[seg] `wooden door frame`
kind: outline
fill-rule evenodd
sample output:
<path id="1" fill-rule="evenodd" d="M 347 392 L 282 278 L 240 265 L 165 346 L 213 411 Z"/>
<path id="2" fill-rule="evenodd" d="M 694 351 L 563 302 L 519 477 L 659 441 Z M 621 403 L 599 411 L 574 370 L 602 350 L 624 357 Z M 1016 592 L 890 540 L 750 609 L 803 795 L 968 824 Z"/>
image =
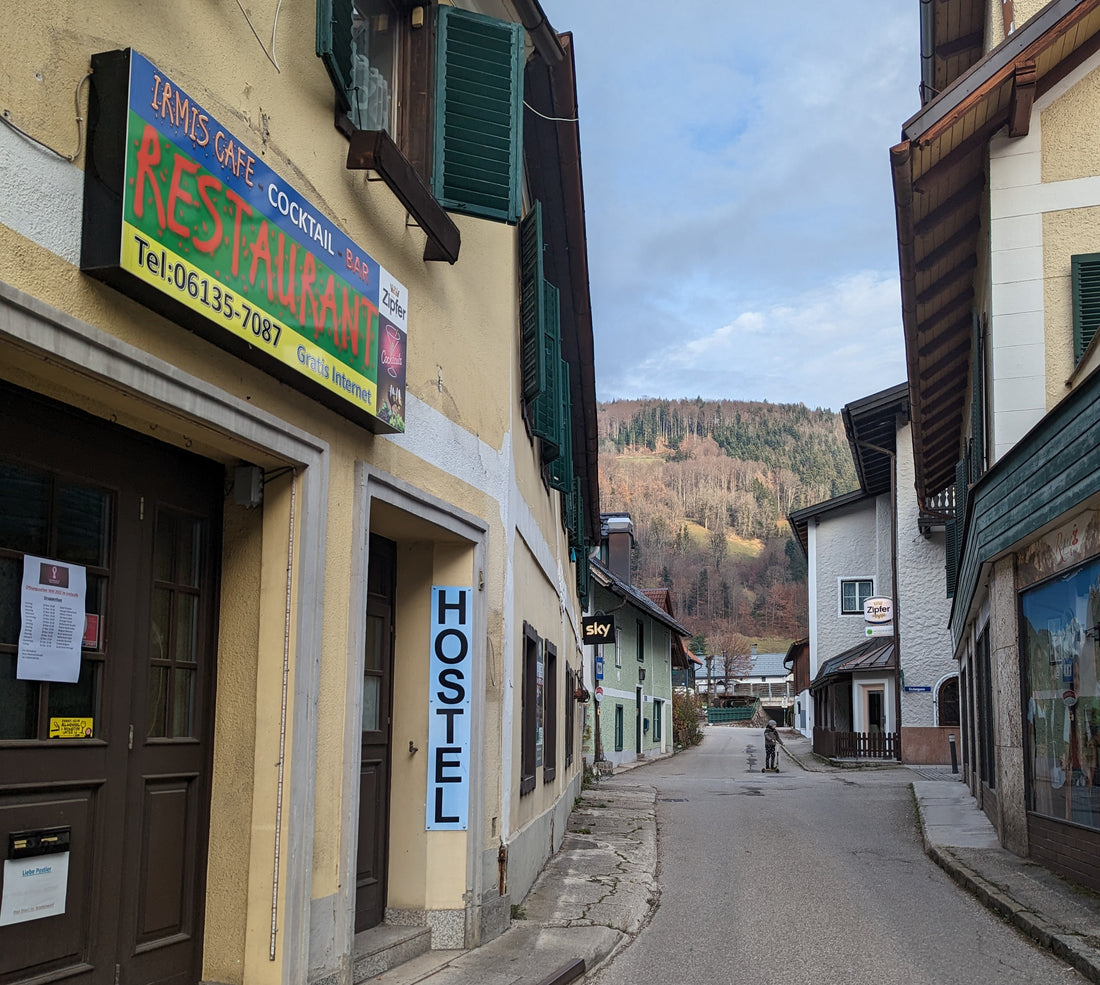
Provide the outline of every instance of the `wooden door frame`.
<path id="1" fill-rule="evenodd" d="M 315 706 L 319 689 L 319 656 L 322 644 L 323 579 L 329 449 L 328 443 L 179 367 L 0 281 L 0 375 L 19 386 L 48 395 L 57 391 L 57 381 L 89 406 L 113 409 L 136 426 L 156 425 L 165 442 L 182 446 L 195 441 L 195 452 L 217 460 L 254 460 L 260 455 L 297 467 L 300 493 L 297 520 L 295 635 L 292 644 L 297 655 L 290 684 L 295 712 L 284 798 L 293 807 L 287 814 L 281 857 L 280 901 L 277 907 L 278 943 L 282 950 L 281 982 L 286 985 L 308 980 L 310 969 L 331 963 L 324 940 L 313 942 L 310 932 L 314 815 L 313 771 L 316 758 L 316 722 L 308 712 Z M 201 425 L 193 430 L 175 408 L 186 408 L 187 420 Z M 255 875 L 270 879 L 270 867 Z M 218 354 L 218 362 L 234 359 Z"/>

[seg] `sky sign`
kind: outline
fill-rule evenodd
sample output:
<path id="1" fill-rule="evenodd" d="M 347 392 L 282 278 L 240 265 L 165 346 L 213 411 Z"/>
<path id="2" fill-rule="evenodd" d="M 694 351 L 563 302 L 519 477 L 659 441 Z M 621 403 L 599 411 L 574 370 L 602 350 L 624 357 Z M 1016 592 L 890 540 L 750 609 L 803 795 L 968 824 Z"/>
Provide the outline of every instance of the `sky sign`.
<path id="1" fill-rule="evenodd" d="M 333 408 L 380 431 L 404 431 L 408 290 L 334 223 L 180 87 L 137 52 L 130 50 L 93 56 L 94 98 L 86 175 L 82 267 Z"/>

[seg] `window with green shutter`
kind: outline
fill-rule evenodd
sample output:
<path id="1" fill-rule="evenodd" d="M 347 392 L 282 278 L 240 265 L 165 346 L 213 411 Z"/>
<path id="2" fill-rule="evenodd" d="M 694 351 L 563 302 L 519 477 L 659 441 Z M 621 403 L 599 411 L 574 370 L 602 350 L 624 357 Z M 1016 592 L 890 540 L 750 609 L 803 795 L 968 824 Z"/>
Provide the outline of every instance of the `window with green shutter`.
<path id="1" fill-rule="evenodd" d="M 545 317 L 542 342 L 546 381 L 543 390 L 534 400 L 532 406 L 532 432 L 543 440 L 543 460 L 549 462 L 557 458 L 561 452 L 561 434 L 562 372 L 559 297 L 557 288 L 543 281 L 543 290 Z"/>
<path id="2" fill-rule="evenodd" d="M 316 54 L 322 58 L 335 89 L 340 129 L 352 136 L 355 131 L 386 131 L 418 180 L 401 179 L 409 195 L 426 194 L 447 209 L 508 222 L 517 222 L 521 210 L 523 69 L 524 38 L 522 25 L 495 19 L 450 6 L 411 3 L 406 0 L 316 0 Z M 431 255 L 428 259 L 454 258 Z"/>
<path id="3" fill-rule="evenodd" d="M 1071 256 L 1074 345 L 1074 362 L 1079 362 L 1095 335 L 1100 319 L 1100 253 Z"/>
<path id="4" fill-rule="evenodd" d="M 549 482 L 551 486 L 570 497 L 574 494 L 571 414 L 570 377 L 569 364 L 563 359 L 560 359 L 560 399 L 558 407 L 557 427 L 558 433 L 558 455 L 549 465 Z"/>
<path id="5" fill-rule="evenodd" d="M 436 68 L 433 190 L 443 207 L 513 223 L 519 219 L 521 188 L 523 26 L 497 20 L 454 7 L 441 6 L 438 12 Z"/>
<path id="6" fill-rule="evenodd" d="M 543 342 L 546 320 L 543 285 L 544 281 L 542 218 L 540 202 L 536 201 L 520 225 L 521 327 L 521 351 L 523 398 L 528 404 L 534 401 L 546 388 L 546 362 Z"/>

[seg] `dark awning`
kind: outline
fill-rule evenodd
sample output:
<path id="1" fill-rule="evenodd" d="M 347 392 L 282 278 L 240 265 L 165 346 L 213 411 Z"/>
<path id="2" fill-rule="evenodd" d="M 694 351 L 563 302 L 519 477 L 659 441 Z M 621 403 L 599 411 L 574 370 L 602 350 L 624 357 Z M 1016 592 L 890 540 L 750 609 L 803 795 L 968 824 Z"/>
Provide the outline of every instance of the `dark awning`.
<path id="1" fill-rule="evenodd" d="M 891 636 L 871 638 L 829 659 L 820 667 L 817 675 L 811 686 L 811 691 L 820 689 L 839 677 L 858 672 L 896 670 L 897 666 L 896 653 L 896 638 Z"/>

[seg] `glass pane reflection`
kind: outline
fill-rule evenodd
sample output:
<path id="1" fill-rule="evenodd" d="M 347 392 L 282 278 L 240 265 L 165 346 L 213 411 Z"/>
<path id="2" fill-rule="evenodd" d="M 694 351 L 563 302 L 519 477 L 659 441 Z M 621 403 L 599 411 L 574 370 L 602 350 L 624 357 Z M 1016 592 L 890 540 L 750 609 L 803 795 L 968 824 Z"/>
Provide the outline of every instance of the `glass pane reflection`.
<path id="1" fill-rule="evenodd" d="M 84 566 L 102 567 L 107 565 L 107 553 L 110 495 L 103 491 L 81 486 L 63 485 L 58 488 L 57 557 Z"/>
<path id="2" fill-rule="evenodd" d="M 195 672 L 187 669 L 176 669 L 173 674 L 173 684 L 172 737 L 188 737 L 193 735 L 193 717 Z"/>
<path id="3" fill-rule="evenodd" d="M 50 488 L 48 477 L 16 466 L 0 463 L 0 547 L 20 552 L 45 555 L 47 546 Z"/>
<path id="4" fill-rule="evenodd" d="M 2 654 L 0 658 L 0 739 L 33 739 L 37 737 L 38 684 L 30 681 L 16 680 L 16 654 Z"/>
<path id="5" fill-rule="evenodd" d="M 98 716 L 100 700 L 101 663 L 97 660 L 83 660 L 78 681 L 74 683 L 50 683 L 47 704 L 49 718 L 89 718 L 96 720 L 94 727 L 98 727 Z"/>
<path id="6" fill-rule="evenodd" d="M 362 731 L 378 731 L 380 727 L 380 703 L 381 681 L 379 677 L 368 675 L 364 678 Z"/>

